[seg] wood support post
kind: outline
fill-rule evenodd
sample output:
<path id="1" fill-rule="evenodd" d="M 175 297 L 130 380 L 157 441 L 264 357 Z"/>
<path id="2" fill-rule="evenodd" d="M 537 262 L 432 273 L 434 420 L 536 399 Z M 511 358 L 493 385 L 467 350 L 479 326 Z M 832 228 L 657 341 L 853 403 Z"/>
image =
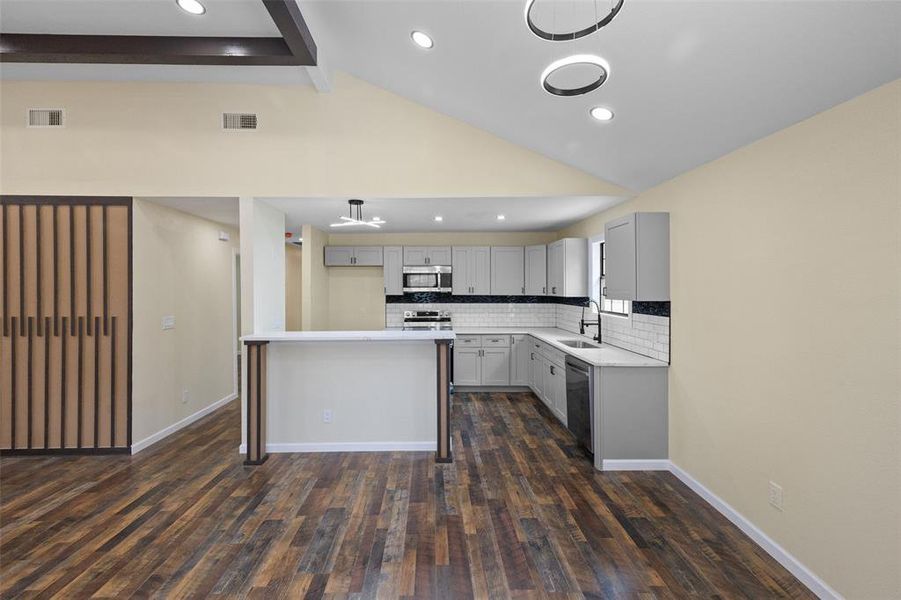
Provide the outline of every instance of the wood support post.
<path id="1" fill-rule="evenodd" d="M 245 342 L 246 372 L 245 391 L 244 396 L 246 404 L 246 456 L 245 465 L 259 465 L 265 462 L 268 458 L 266 451 L 267 379 L 267 354 L 268 342 L 262 341 Z"/>
<path id="2" fill-rule="evenodd" d="M 453 462 L 451 446 L 450 425 L 450 357 L 451 340 L 439 338 L 436 342 L 437 366 L 437 448 L 435 460 L 439 463 L 449 463 Z"/>

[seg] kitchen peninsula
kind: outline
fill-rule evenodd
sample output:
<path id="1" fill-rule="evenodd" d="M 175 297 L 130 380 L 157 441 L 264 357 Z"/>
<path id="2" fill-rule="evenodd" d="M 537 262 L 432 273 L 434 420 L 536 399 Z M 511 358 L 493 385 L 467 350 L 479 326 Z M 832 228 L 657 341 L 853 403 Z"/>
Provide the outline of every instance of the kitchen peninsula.
<path id="1" fill-rule="evenodd" d="M 452 462 L 449 428 L 450 364 L 450 345 L 455 336 L 453 331 L 407 331 L 386 329 L 379 331 L 303 331 L 260 333 L 244 336 L 246 379 L 243 409 L 242 452 L 246 452 L 246 464 L 262 464 L 268 457 L 268 452 L 292 452 L 434 450 L 437 462 Z"/>

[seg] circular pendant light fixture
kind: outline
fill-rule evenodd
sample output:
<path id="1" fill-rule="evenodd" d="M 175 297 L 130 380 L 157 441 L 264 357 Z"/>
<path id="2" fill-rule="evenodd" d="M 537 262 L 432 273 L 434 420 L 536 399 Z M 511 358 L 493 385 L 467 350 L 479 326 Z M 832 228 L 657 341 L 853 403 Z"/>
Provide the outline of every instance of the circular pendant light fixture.
<path id="1" fill-rule="evenodd" d="M 604 59 L 595 55 L 581 54 L 567 57 L 553 62 L 541 74 L 540 82 L 545 91 L 553 95 L 567 97 L 582 95 L 590 92 L 598 88 L 606 82 L 610 75 L 610 67 Z M 572 66 L 586 66 L 595 67 L 598 73 L 595 79 L 583 86 L 568 88 L 558 87 L 550 83 L 549 79 L 554 73 Z"/>
<path id="2" fill-rule="evenodd" d="M 616 4 L 604 15 L 598 14 L 597 7 L 597 0 L 594 0 L 595 4 L 595 20 L 591 25 L 580 30 L 575 30 L 567 32 L 550 32 L 542 29 L 535 24 L 531 17 L 531 10 L 536 0 L 526 0 L 524 14 L 527 25 L 534 35 L 542 39 L 549 41 L 571 41 L 591 34 L 597 31 L 611 22 L 621 9 L 625 0 L 616 0 Z"/>

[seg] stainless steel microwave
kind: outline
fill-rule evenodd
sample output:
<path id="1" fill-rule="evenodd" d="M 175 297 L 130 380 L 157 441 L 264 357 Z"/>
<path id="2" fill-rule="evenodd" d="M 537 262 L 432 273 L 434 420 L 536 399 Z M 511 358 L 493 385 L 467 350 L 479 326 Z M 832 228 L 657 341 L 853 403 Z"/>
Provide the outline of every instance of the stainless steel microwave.
<path id="1" fill-rule="evenodd" d="M 445 292 L 450 293 L 452 290 L 452 266 L 433 266 L 407 266 L 403 267 L 403 290 L 405 293 L 412 292 Z"/>

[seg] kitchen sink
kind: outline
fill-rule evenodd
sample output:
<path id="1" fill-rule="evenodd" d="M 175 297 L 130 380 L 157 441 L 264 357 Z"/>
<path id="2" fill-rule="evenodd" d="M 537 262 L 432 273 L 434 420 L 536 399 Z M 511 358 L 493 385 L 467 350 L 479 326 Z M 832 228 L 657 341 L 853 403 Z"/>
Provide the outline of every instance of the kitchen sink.
<path id="1" fill-rule="evenodd" d="M 599 348 L 599 345 L 579 340 L 560 340 L 559 343 L 568 347 L 581 349 L 588 348 Z"/>

